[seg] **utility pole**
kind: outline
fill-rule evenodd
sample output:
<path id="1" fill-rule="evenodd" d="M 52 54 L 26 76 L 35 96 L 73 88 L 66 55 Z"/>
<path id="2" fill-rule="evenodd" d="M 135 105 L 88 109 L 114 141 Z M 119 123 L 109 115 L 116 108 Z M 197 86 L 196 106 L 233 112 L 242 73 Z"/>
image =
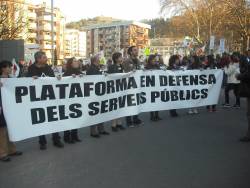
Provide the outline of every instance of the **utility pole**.
<path id="1" fill-rule="evenodd" d="M 53 66 L 55 62 L 54 61 L 55 57 L 54 56 L 54 0 L 51 0 L 51 34 L 52 32 L 51 37 L 51 42 L 52 40 L 51 48 L 52 46 L 51 53 L 51 62 Z"/>

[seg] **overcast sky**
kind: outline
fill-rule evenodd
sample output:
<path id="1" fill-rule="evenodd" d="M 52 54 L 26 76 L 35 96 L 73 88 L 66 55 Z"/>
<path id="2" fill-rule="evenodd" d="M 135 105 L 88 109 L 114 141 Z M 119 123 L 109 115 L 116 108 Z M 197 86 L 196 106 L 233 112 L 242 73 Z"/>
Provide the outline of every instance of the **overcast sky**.
<path id="1" fill-rule="evenodd" d="M 82 18 L 92 18 L 98 16 L 108 16 L 121 19 L 130 20 L 135 20 L 140 21 L 138 20 L 160 17 L 160 9 L 159 0 L 54 0 L 55 6 L 59 7 L 66 17 L 67 22 L 74 21 L 78 20 Z M 35 4 L 43 2 L 46 2 L 50 4 L 51 0 L 28 0 Z"/>

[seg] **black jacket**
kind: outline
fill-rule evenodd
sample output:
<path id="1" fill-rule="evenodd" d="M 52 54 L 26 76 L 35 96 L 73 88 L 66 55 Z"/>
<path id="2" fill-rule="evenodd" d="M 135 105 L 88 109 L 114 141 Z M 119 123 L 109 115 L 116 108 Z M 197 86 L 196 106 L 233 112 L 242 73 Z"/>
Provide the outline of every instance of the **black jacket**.
<path id="1" fill-rule="evenodd" d="M 1 93 L 1 89 L 0 92 L 0 103 L 1 109 L 0 114 L 1 112 L 0 117 L 0 127 L 6 127 L 7 126 L 6 121 L 4 117 L 2 106 L 2 100 Z"/>
<path id="2" fill-rule="evenodd" d="M 108 65 L 108 69 L 107 73 L 111 74 L 114 73 L 123 73 L 123 69 L 121 65 L 113 64 L 109 66 Z"/>
<path id="3" fill-rule="evenodd" d="M 71 69 L 64 71 L 66 72 L 62 75 L 65 76 L 72 76 L 73 74 L 78 75 L 82 74 L 83 73 L 79 70 L 81 69 L 77 69 L 71 68 Z"/>
<path id="4" fill-rule="evenodd" d="M 241 60 L 240 65 L 240 74 L 238 75 L 238 79 L 243 82 L 246 83 L 248 83 L 249 87 L 250 85 L 250 62 L 247 61 L 247 58 L 243 58 L 245 59 Z"/>
<path id="5" fill-rule="evenodd" d="M 29 66 L 28 70 L 27 77 L 37 76 L 38 77 L 42 77 L 40 76 L 44 75 L 48 77 L 55 77 L 55 75 L 51 67 L 48 65 L 47 64 L 43 67 L 38 67 L 37 68 L 36 63 L 32 64 L 31 66 Z"/>
<path id="6" fill-rule="evenodd" d="M 145 69 L 150 70 L 159 70 L 160 68 L 161 67 L 157 64 L 153 64 L 147 63 L 145 67 Z"/>
<path id="7" fill-rule="evenodd" d="M 101 72 L 99 67 L 93 64 L 92 63 L 88 69 L 87 68 L 86 74 L 89 75 L 100 75 L 103 73 Z"/>

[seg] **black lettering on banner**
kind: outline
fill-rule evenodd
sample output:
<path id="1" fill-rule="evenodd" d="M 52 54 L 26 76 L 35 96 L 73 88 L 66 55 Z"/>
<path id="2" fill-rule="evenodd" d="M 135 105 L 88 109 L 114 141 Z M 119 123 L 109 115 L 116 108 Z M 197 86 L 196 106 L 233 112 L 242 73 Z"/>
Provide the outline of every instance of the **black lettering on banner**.
<path id="1" fill-rule="evenodd" d="M 161 91 L 161 101 L 166 102 L 168 102 L 170 99 L 170 95 L 169 91 Z"/>
<path id="2" fill-rule="evenodd" d="M 54 100 L 56 99 L 53 87 L 52 85 L 43 85 L 42 87 L 41 98 L 42 102 L 44 100 Z"/>
<path id="3" fill-rule="evenodd" d="M 160 92 L 156 91 L 152 91 L 154 92 L 151 92 L 151 103 L 155 103 L 157 98 L 161 97 L 160 96 Z"/>
<path id="4" fill-rule="evenodd" d="M 202 99 L 204 99 L 208 97 L 208 89 L 202 89 L 201 92 L 202 95 L 201 96 Z"/>
<path id="5" fill-rule="evenodd" d="M 202 85 L 206 85 L 207 83 L 207 76 L 205 75 L 200 75 L 200 83 L 198 84 Z"/>
<path id="6" fill-rule="evenodd" d="M 48 122 L 49 122 L 57 121 L 58 119 L 58 118 L 54 116 L 57 115 L 57 110 L 56 112 L 57 107 L 55 106 L 49 106 L 48 108 L 47 106 L 47 110 Z"/>
<path id="7" fill-rule="evenodd" d="M 198 75 L 191 75 L 190 78 L 190 83 L 188 84 L 193 85 L 198 85 L 199 83 L 198 84 L 199 79 Z"/>
<path id="8" fill-rule="evenodd" d="M 115 84 L 114 80 L 110 80 L 108 81 L 107 82 L 107 94 L 114 93 L 115 93 L 115 89 L 114 82 Z"/>
<path id="9" fill-rule="evenodd" d="M 45 110 L 42 108 L 33 108 L 35 109 L 31 109 L 31 118 L 33 126 L 35 124 L 44 123 L 45 121 L 46 116 L 45 115 Z"/>
<path id="10" fill-rule="evenodd" d="M 135 100 L 134 96 L 135 98 L 134 94 L 130 94 L 128 95 L 127 96 L 127 105 L 130 106 L 136 106 Z"/>
<path id="11" fill-rule="evenodd" d="M 90 95 L 90 91 L 93 91 L 93 87 L 94 83 L 92 82 L 86 82 L 84 85 L 84 95 L 85 97 L 89 97 Z"/>
<path id="12" fill-rule="evenodd" d="M 194 90 L 192 90 L 192 99 L 195 100 L 199 99 L 200 97 L 199 93 L 200 95 L 200 91 L 196 89 Z"/>
<path id="13" fill-rule="evenodd" d="M 80 83 L 72 83 L 71 86 L 69 96 L 69 98 L 82 97 L 83 97 L 83 94 L 81 88 Z"/>
<path id="14" fill-rule="evenodd" d="M 184 86 L 188 86 L 189 84 L 189 80 L 187 75 L 183 75 L 182 78 L 183 87 Z"/>
<path id="15" fill-rule="evenodd" d="M 106 91 L 106 86 L 105 82 L 97 82 L 95 85 L 95 92 L 97 96 L 101 96 L 105 95 Z"/>
<path id="16" fill-rule="evenodd" d="M 178 91 L 174 91 L 174 90 L 170 92 L 171 94 L 171 101 L 178 101 L 179 100 L 178 95 Z"/>
<path id="17" fill-rule="evenodd" d="M 134 77 L 129 77 L 128 82 L 128 89 L 135 88 L 137 88 L 137 85 L 135 80 Z"/>
<path id="18" fill-rule="evenodd" d="M 216 84 L 217 80 L 216 82 L 216 78 L 214 74 L 210 74 L 208 80 L 208 84 Z"/>
<path id="19" fill-rule="evenodd" d="M 58 106 L 59 110 L 59 116 L 60 120 L 64 120 L 69 119 L 69 118 L 70 117 L 66 116 L 65 109 L 65 105 L 60 105 Z"/>
<path id="20" fill-rule="evenodd" d="M 175 86 L 176 84 L 174 77 L 175 76 L 169 76 L 169 86 Z"/>
<path id="21" fill-rule="evenodd" d="M 146 87 L 145 84 L 145 76 L 144 75 L 140 77 L 140 87 Z"/>
<path id="22" fill-rule="evenodd" d="M 127 82 L 126 78 L 121 78 L 123 79 L 117 79 L 116 82 L 116 90 L 117 92 L 127 90 Z"/>
<path id="23" fill-rule="evenodd" d="M 57 88 L 59 88 L 59 98 L 61 99 L 65 99 L 66 97 L 66 88 L 69 87 L 69 84 L 58 84 L 54 86 Z"/>
<path id="24" fill-rule="evenodd" d="M 190 100 L 191 98 L 191 92 L 192 91 L 188 90 L 186 92 L 186 100 Z"/>
<path id="25" fill-rule="evenodd" d="M 182 76 L 176 76 L 176 85 L 179 86 L 180 86 L 180 85 L 182 81 Z"/>
<path id="26" fill-rule="evenodd" d="M 186 100 L 185 96 L 184 98 L 185 92 L 184 90 L 180 90 L 179 95 L 179 100 L 181 101 Z"/>
<path id="27" fill-rule="evenodd" d="M 159 76 L 160 84 L 160 86 L 167 86 L 168 84 L 167 76 Z"/>
<path id="28" fill-rule="evenodd" d="M 136 93 L 136 105 L 139 105 L 140 103 L 140 93 Z"/>
<path id="29" fill-rule="evenodd" d="M 30 86 L 29 89 L 30 87 L 29 91 L 30 89 L 30 101 L 32 102 L 36 101 L 40 101 L 41 99 L 36 96 L 36 91 L 35 86 Z"/>
<path id="30" fill-rule="evenodd" d="M 22 97 L 28 95 L 28 88 L 24 86 L 18 86 L 20 87 L 16 87 L 15 90 L 16 103 L 22 103 Z"/>
<path id="31" fill-rule="evenodd" d="M 146 76 L 146 87 L 154 87 L 155 85 L 155 76 L 153 75 L 151 76 Z"/>
<path id="32" fill-rule="evenodd" d="M 108 112 L 108 102 L 110 101 L 107 100 L 105 100 L 101 102 L 101 113 L 105 113 Z"/>
<path id="33" fill-rule="evenodd" d="M 117 102 L 118 104 L 118 99 L 116 98 L 110 99 L 110 100 L 109 104 L 110 102 L 109 107 L 109 111 L 112 111 L 117 110 L 118 107 Z"/>
<path id="34" fill-rule="evenodd" d="M 125 96 L 122 96 L 118 98 L 119 104 L 119 108 L 124 108 L 126 104 L 126 101 L 127 95 L 123 95 Z"/>
<path id="35" fill-rule="evenodd" d="M 141 76 L 140 79 L 140 84 L 141 82 L 140 86 L 143 87 L 154 87 L 155 85 L 155 76 L 153 75 L 149 76 L 149 75 L 145 76 Z"/>
<path id="36" fill-rule="evenodd" d="M 88 106 L 91 111 L 89 111 L 89 115 L 92 116 L 99 114 L 99 110 L 98 105 L 99 107 L 99 102 L 92 102 L 91 104 L 90 102 Z"/>
<path id="37" fill-rule="evenodd" d="M 141 92 L 140 95 L 140 104 L 142 104 L 146 103 L 146 93 L 145 92 Z"/>
<path id="38" fill-rule="evenodd" d="M 82 104 L 77 104 L 76 102 L 75 104 L 71 104 L 69 107 L 69 109 L 72 113 L 69 114 L 70 118 L 80 118 L 82 116 L 82 112 L 79 108 L 83 107 L 80 105 Z"/>

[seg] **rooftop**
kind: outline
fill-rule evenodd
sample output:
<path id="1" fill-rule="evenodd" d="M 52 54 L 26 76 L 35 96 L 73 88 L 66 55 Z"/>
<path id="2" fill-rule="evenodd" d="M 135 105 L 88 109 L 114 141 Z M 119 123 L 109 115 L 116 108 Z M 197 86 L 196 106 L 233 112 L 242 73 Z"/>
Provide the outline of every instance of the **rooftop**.
<path id="1" fill-rule="evenodd" d="M 145 28 L 150 29 L 151 29 L 151 26 L 147 24 L 139 22 L 133 21 L 115 21 L 111 23 L 100 24 L 96 24 L 84 27 L 82 28 L 85 29 L 89 30 L 91 29 L 106 28 L 110 27 L 123 26 L 134 25 Z"/>

